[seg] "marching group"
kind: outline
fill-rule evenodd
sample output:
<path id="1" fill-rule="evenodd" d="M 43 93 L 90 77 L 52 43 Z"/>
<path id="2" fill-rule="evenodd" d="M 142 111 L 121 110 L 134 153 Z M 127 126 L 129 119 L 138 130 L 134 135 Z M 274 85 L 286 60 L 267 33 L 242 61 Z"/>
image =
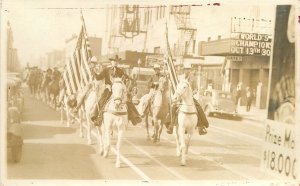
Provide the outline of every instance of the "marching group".
<path id="1" fill-rule="evenodd" d="M 187 150 L 189 143 L 189 139 L 186 143 L 183 136 L 185 132 L 191 139 L 193 132 L 197 127 L 200 135 L 206 134 L 206 129 L 209 125 L 205 115 L 200 105 L 193 97 L 192 87 L 186 79 L 178 83 L 174 95 L 170 97 L 170 85 L 168 85 L 168 75 L 160 74 L 160 67 L 154 66 L 155 74 L 149 81 L 149 92 L 141 98 L 139 105 L 134 105 L 132 101 L 133 93 L 136 87 L 136 81 L 128 75 L 118 65 L 120 58 L 116 57 L 110 58 L 111 64 L 104 68 L 99 68 L 100 64 L 93 60 L 90 61 L 90 68 L 93 76 L 93 80 L 77 93 L 70 95 L 66 94 L 66 86 L 62 74 L 57 67 L 51 69 L 43 70 L 35 66 L 26 69 L 25 81 L 29 88 L 32 96 L 49 104 L 52 108 L 65 110 L 67 115 L 67 120 L 70 120 L 70 113 L 77 115 L 82 119 L 82 113 L 84 113 L 88 127 L 87 134 L 88 143 L 91 144 L 91 123 L 98 129 L 100 152 L 107 156 L 109 149 L 109 143 L 108 131 L 111 130 L 112 125 L 118 125 L 118 135 L 122 135 L 125 126 L 128 121 L 134 125 L 141 123 L 143 117 L 150 116 L 152 120 L 153 130 L 152 142 L 159 142 L 161 133 L 164 125 L 166 127 L 169 134 L 173 134 L 173 127 L 176 126 L 176 130 L 175 134 L 177 143 L 177 153 L 182 154 L 182 165 L 185 165 Z M 101 141 L 101 126 L 104 126 L 104 135 L 106 139 L 106 147 Z M 104 89 L 99 96 L 97 86 L 104 86 Z M 119 167 L 119 158 L 117 154 L 117 162 L 116 166 Z M 79 122 L 81 133 L 83 123 Z M 147 130 L 149 138 L 148 123 L 146 123 Z M 119 154 L 119 145 L 116 146 Z M 118 142 L 122 138 L 118 136 Z M 99 85 L 100 80 L 103 84 Z"/>
<path id="2" fill-rule="evenodd" d="M 97 104 L 94 105 L 93 111 L 90 117 L 95 126 L 100 126 L 102 122 L 103 112 L 104 107 L 111 95 L 112 78 L 121 78 L 128 85 L 127 81 L 133 86 L 126 86 L 132 91 L 127 91 L 129 99 L 127 99 L 128 118 L 134 126 L 142 121 L 142 117 L 137 110 L 131 99 L 136 88 L 136 81 L 126 74 L 123 69 L 118 67 L 119 58 L 116 55 L 115 58 L 110 58 L 111 64 L 109 67 L 101 69 L 102 68 L 96 68 L 99 64 L 95 61 L 91 60 L 91 67 L 92 73 L 96 80 L 104 80 L 105 85 L 105 89 L 100 98 Z M 66 88 L 62 76 L 62 72 L 59 71 L 57 67 L 51 68 L 44 70 L 36 66 L 26 68 L 27 72 L 25 77 L 25 81 L 29 87 L 31 95 L 45 102 L 57 110 L 61 104 L 61 99 L 58 98 L 61 90 Z M 149 79 L 149 93 L 152 93 L 149 102 L 153 102 L 154 94 L 158 91 L 164 91 L 159 85 L 160 78 L 165 77 L 160 72 L 160 68 L 156 65 L 152 68 L 154 68 L 156 75 Z M 169 111 L 163 114 L 166 120 L 165 125 L 169 134 L 172 134 L 173 126 L 176 125 L 176 118 L 178 107 L 173 103 L 171 114 Z M 206 133 L 206 128 L 208 127 L 208 123 L 205 117 L 202 108 L 196 100 L 194 102 L 196 106 L 198 114 L 198 124 L 199 134 L 202 135 Z M 78 100 L 76 96 L 69 96 L 68 105 L 74 108 L 75 112 L 79 109 L 83 102 L 84 95 Z M 170 122 L 170 116 L 172 114 L 174 119 Z M 182 75 L 188 76 L 188 71 Z M 84 94 L 87 94 L 88 89 Z"/>
<path id="3" fill-rule="evenodd" d="M 52 68 L 54 69 L 49 68 L 46 70 L 42 70 L 42 69 L 35 66 L 33 67 L 29 67 L 26 69 L 27 75 L 26 73 L 25 81 L 27 84 L 30 90 L 31 95 L 46 102 L 52 106 L 52 107 L 56 108 L 58 105 L 57 99 L 60 91 L 60 81 L 62 78 L 61 72 L 59 71 L 57 67 Z"/>

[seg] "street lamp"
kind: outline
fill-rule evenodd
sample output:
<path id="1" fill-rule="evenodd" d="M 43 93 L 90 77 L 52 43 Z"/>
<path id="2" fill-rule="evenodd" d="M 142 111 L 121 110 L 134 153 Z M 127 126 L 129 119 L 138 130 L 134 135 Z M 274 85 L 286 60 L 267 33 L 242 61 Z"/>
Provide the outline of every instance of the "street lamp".
<path id="1" fill-rule="evenodd" d="M 140 71 L 141 59 L 139 58 L 137 62 L 138 64 L 139 70 L 138 77 L 138 81 L 140 76 Z"/>

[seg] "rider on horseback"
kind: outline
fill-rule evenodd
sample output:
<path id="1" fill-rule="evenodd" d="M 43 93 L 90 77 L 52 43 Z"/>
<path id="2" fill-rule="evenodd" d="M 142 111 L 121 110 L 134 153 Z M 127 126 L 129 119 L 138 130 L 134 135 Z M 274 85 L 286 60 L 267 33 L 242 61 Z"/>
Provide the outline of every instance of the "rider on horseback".
<path id="1" fill-rule="evenodd" d="M 151 77 L 151 78 L 148 83 L 149 89 L 150 87 L 150 91 L 151 93 L 151 89 L 155 89 L 154 90 L 158 88 L 159 84 L 158 85 L 159 80 L 162 76 L 160 72 L 160 65 L 156 64 L 154 66 L 155 75 Z"/>
<path id="2" fill-rule="evenodd" d="M 199 135 L 203 135 L 207 133 L 206 128 L 208 128 L 209 124 L 203 110 L 197 100 L 194 97 L 194 102 L 197 112 L 198 120 L 197 124 Z M 179 108 L 178 105 L 174 104 L 172 106 L 172 114 L 174 117 L 170 123 L 168 127 L 167 133 L 170 134 L 174 133 L 173 132 L 173 128 L 177 123 L 178 112 Z M 189 80 L 190 75 L 191 73 L 190 71 L 191 67 L 189 66 L 185 66 L 184 69 L 183 78 Z"/>
<path id="3" fill-rule="evenodd" d="M 96 80 L 100 80 L 104 79 L 105 81 L 105 89 L 99 101 L 95 106 L 93 110 L 91 117 L 92 122 L 93 121 L 96 126 L 100 126 L 102 122 L 103 118 L 103 110 L 105 105 L 110 98 L 112 93 L 111 94 L 112 79 L 110 78 L 123 78 L 123 80 L 128 80 L 130 79 L 128 75 L 120 68 L 116 64 L 122 59 L 117 56 L 116 54 L 115 58 L 110 58 L 111 63 L 111 67 L 104 68 L 101 73 L 96 73 L 94 70 L 93 74 L 96 79 Z M 127 102 L 128 114 L 128 119 L 133 123 L 131 124 L 135 125 L 141 122 L 141 118 L 133 103 L 129 99 Z"/>

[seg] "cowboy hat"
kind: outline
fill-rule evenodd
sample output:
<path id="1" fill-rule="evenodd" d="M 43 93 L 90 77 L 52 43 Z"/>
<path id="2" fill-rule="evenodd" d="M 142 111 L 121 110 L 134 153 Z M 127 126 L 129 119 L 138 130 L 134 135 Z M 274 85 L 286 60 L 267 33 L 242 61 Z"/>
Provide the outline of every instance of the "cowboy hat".
<path id="1" fill-rule="evenodd" d="M 96 56 L 93 56 L 90 61 L 92 63 L 97 63 L 97 59 Z"/>
<path id="2" fill-rule="evenodd" d="M 156 69 L 160 69 L 160 65 L 158 64 L 154 64 L 153 68 Z"/>
<path id="3" fill-rule="evenodd" d="M 183 66 L 184 69 L 191 69 L 192 67 L 190 63 L 184 63 Z"/>
<path id="4" fill-rule="evenodd" d="M 115 58 L 109 58 L 110 61 L 121 61 L 121 57 L 120 59 L 118 55 L 115 55 Z"/>

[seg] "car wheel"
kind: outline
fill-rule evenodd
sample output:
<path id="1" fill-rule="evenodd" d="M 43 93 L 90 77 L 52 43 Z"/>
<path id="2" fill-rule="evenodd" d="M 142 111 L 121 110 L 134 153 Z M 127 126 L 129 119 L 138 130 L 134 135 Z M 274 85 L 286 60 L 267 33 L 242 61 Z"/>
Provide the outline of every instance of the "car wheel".
<path id="1" fill-rule="evenodd" d="M 206 116 L 210 116 L 211 115 L 209 106 L 206 106 L 204 112 Z"/>

